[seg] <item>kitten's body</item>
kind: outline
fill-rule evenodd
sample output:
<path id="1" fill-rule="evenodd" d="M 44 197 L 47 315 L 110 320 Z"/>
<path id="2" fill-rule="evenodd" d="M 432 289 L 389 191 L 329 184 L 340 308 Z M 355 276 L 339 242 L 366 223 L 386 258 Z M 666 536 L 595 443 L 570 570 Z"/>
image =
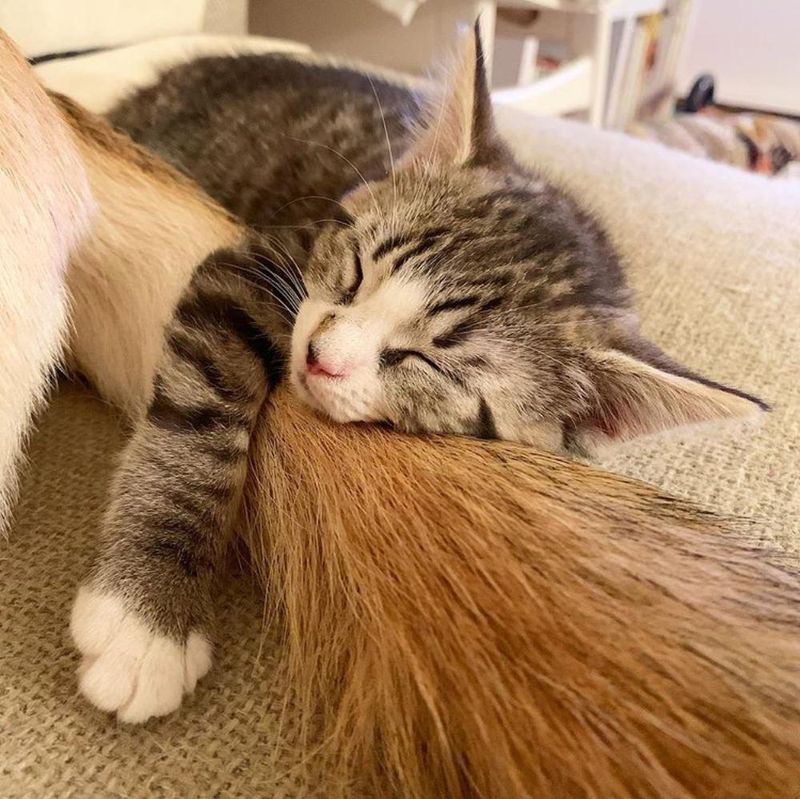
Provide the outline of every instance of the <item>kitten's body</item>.
<path id="1" fill-rule="evenodd" d="M 155 86 L 143 89 L 114 108 L 107 116 L 112 125 L 190 175 L 207 193 L 249 225 L 258 229 L 308 224 L 341 216 L 338 200 L 362 181 L 386 177 L 393 157 L 399 159 L 411 142 L 411 129 L 421 112 L 421 103 L 411 87 L 352 69 L 272 55 L 232 57 L 202 58 L 166 72 Z"/>
<path id="2" fill-rule="evenodd" d="M 404 84 L 348 68 L 271 56 L 202 59 L 169 71 L 155 86 L 141 91 L 112 111 L 111 122 L 182 169 L 234 214 L 279 242 L 278 249 L 302 268 L 310 296 L 294 323 L 291 374 L 296 389 L 306 401 L 339 421 L 387 421 L 404 430 L 447 432 L 520 440 L 549 448 L 586 450 L 598 443 L 706 418 L 747 412 L 750 396 L 699 377 L 641 338 L 620 262 L 599 225 L 568 196 L 515 161 L 494 130 L 479 58 L 468 54 L 437 109 L 425 113 L 422 96 Z M 323 363 L 323 376 L 306 366 L 311 357 Z"/>
<path id="3" fill-rule="evenodd" d="M 398 181 L 405 179 L 398 167 L 415 141 L 425 113 L 425 86 L 405 85 L 349 67 L 301 61 L 279 56 L 260 55 L 235 58 L 204 58 L 168 71 L 154 87 L 143 89 L 110 112 L 109 122 L 189 175 L 212 197 L 254 229 L 293 239 L 306 257 L 322 225 L 345 221 L 340 199 L 367 181 L 385 180 L 395 169 Z M 599 225 L 578 205 L 544 179 L 536 178 L 513 192 L 511 175 L 530 175 L 511 160 L 502 168 L 504 178 L 491 194 L 482 194 L 482 182 L 461 188 L 470 201 L 439 223 L 448 229 L 433 238 L 448 244 L 451 258 L 468 249 L 471 261 L 463 267 L 486 281 L 480 288 L 489 300 L 498 295 L 491 282 L 502 271 L 494 262 L 499 249 L 508 264 L 525 262 L 537 276 L 518 281 L 510 290 L 526 291 L 525 303 L 541 305 L 553 293 L 552 303 L 562 308 L 593 307 L 609 316 L 632 315 L 631 298 L 618 260 Z M 390 248 L 393 255 L 408 254 L 407 246 L 424 244 L 425 219 L 416 219 L 418 236 Z M 490 236 L 505 231 L 505 227 L 524 229 L 524 238 Z M 303 226 L 302 234 L 291 233 L 295 226 Z M 580 262 L 582 269 L 564 269 Z M 480 274 L 474 262 L 482 262 Z"/>

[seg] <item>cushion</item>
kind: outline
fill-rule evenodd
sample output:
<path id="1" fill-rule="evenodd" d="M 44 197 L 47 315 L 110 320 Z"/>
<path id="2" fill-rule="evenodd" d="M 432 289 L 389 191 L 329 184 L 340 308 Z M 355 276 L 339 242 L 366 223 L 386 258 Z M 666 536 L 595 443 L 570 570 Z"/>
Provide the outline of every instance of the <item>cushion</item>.
<path id="1" fill-rule="evenodd" d="M 625 261 L 646 333 L 678 360 L 704 375 L 759 395 L 773 407 L 759 426 L 731 424 L 636 441 L 603 458 L 604 465 L 655 484 L 717 510 L 761 518 L 763 534 L 783 546 L 800 550 L 800 476 L 797 469 L 800 439 L 800 259 L 800 182 L 744 173 L 732 167 L 702 160 L 650 143 L 556 119 L 534 119 L 509 110 L 501 115 L 505 132 L 522 158 L 553 176 L 600 217 Z"/>
<path id="2" fill-rule="evenodd" d="M 36 69 L 38 75 L 48 88 L 68 95 L 96 113 L 105 113 L 126 94 L 136 88 L 154 82 L 161 71 L 176 64 L 188 61 L 203 55 L 216 55 L 267 52 L 308 52 L 308 46 L 287 40 L 256 36 L 196 34 L 189 36 L 172 36 L 106 51 L 42 63 Z"/>

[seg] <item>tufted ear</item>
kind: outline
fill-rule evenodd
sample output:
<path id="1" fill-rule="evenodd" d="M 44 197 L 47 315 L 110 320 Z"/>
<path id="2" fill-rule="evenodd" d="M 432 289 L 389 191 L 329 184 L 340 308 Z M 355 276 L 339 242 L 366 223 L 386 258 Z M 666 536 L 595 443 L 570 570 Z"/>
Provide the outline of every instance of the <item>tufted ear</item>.
<path id="1" fill-rule="evenodd" d="M 705 379 L 676 364 L 653 345 L 641 341 L 643 351 L 639 356 L 615 349 L 590 352 L 589 357 L 589 370 L 593 391 L 585 413 L 571 422 L 568 437 L 578 449 L 591 452 L 601 446 L 677 427 L 720 420 L 753 417 L 768 409 L 767 405 L 757 398 L 735 389 Z"/>
<path id="2" fill-rule="evenodd" d="M 488 164 L 497 158 L 504 149 L 497 139 L 495 129 L 478 22 L 471 33 L 464 36 L 455 66 L 448 80 L 444 82 L 439 101 L 431 103 L 427 120 L 409 151 L 407 160 L 459 164 L 470 162 L 476 164 Z"/>

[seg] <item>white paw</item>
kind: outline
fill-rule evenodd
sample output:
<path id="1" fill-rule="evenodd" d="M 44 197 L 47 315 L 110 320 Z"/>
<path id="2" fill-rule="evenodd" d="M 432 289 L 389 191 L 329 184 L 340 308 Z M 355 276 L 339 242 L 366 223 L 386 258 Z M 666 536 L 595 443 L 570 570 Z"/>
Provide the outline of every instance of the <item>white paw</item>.
<path id="1" fill-rule="evenodd" d="M 211 664 L 211 645 L 205 637 L 195 632 L 191 633 L 185 645 L 152 631 L 139 615 L 126 609 L 119 597 L 82 586 L 73 605 L 70 629 L 76 646 L 84 657 L 79 672 L 79 690 L 91 702 L 103 711 L 116 712 L 121 722 L 140 723 L 154 716 L 166 715 L 179 707 L 184 693 L 192 692 L 198 679 L 205 675 Z"/>

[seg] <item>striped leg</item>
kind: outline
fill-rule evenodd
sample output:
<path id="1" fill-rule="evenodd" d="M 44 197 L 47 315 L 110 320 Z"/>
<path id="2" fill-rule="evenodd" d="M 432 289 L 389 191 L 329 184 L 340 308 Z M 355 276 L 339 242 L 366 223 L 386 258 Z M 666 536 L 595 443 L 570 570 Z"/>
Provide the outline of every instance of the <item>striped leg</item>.
<path id="1" fill-rule="evenodd" d="M 198 269 L 168 328 L 152 402 L 125 451 L 115 481 L 105 523 L 106 540 L 88 583 L 79 590 L 72 617 L 72 635 L 84 658 L 80 681 L 81 692 L 102 710 L 116 711 L 122 721 L 137 722 L 173 711 L 211 665 L 209 634 L 214 578 L 238 514 L 246 472 L 249 440 L 260 406 L 280 376 L 281 356 L 265 333 L 265 306 L 243 274 L 249 257 L 228 251 L 215 254 Z"/>

